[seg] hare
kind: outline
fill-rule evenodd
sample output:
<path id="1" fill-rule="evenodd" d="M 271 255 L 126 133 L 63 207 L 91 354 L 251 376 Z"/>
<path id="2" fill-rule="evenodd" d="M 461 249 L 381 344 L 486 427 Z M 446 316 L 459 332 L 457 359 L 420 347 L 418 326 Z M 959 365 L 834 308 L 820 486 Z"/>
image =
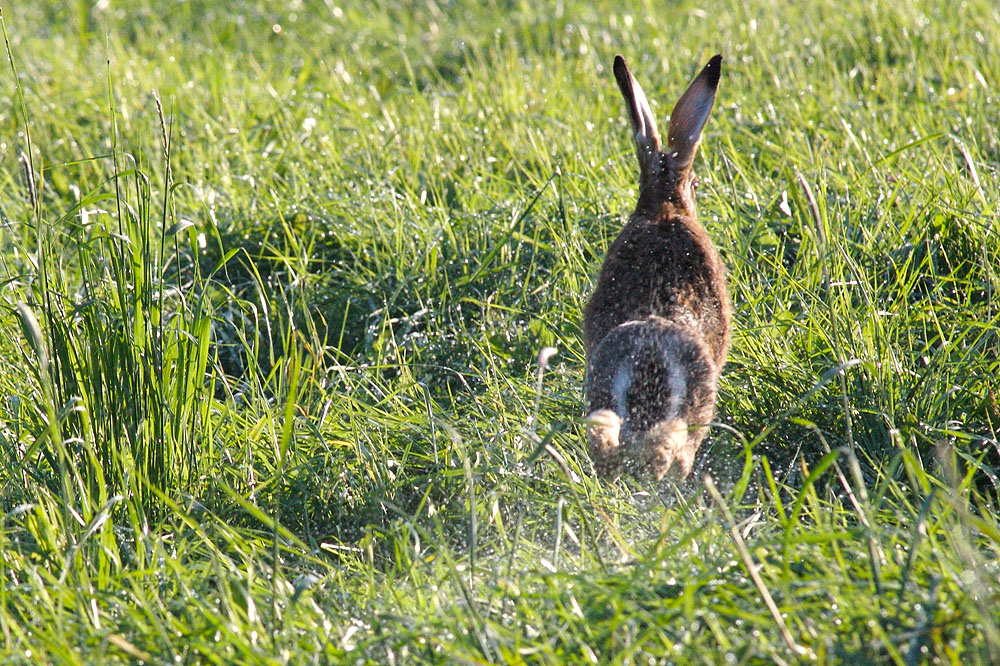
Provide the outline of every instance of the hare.
<path id="1" fill-rule="evenodd" d="M 713 56 L 674 106 L 664 151 L 648 101 L 620 54 L 614 61 L 614 72 L 632 123 L 640 171 L 638 201 L 635 210 L 607 253 L 598 281 L 584 312 L 584 343 L 587 356 L 585 387 L 588 414 L 587 440 L 596 471 L 603 477 L 616 478 L 622 474 L 683 479 L 690 473 L 696 454 L 716 408 L 718 380 L 730 345 L 731 311 L 722 260 L 696 215 L 694 196 L 697 180 L 691 169 L 703 129 L 713 107 L 721 69 L 721 55 Z"/>

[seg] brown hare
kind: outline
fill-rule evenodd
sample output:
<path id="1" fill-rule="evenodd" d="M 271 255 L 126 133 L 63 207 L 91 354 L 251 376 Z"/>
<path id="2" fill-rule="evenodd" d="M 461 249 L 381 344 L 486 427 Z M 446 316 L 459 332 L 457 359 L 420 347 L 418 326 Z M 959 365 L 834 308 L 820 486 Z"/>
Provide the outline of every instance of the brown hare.
<path id="1" fill-rule="evenodd" d="M 620 55 L 615 57 L 614 72 L 631 120 L 640 170 L 638 201 L 633 214 L 608 251 L 596 288 L 584 311 L 584 342 L 587 358 L 585 387 L 588 414 L 587 441 L 598 474 L 614 479 L 623 473 L 662 479 L 668 472 L 679 481 L 690 473 L 696 453 L 716 409 L 718 379 L 730 345 L 731 307 L 725 282 L 725 270 L 718 252 L 697 219 L 694 198 L 697 181 L 691 169 L 704 126 L 712 110 L 721 71 L 721 55 L 715 55 L 695 78 L 675 106 L 670 117 L 666 149 L 661 146 L 656 123 L 644 93 Z"/>

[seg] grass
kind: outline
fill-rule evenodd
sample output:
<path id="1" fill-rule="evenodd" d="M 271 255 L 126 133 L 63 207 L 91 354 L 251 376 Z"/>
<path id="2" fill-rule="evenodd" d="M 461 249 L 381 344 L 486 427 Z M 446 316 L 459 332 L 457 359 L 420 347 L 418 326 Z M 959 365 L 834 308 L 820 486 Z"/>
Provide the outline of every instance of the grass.
<path id="1" fill-rule="evenodd" d="M 542 10 L 526 3 L 197 2 L 17 2 L 2 6 L 9 58 L 0 77 L 0 547 L 0 658 L 6 663 L 779 663 L 974 664 L 1000 661 L 997 401 L 1000 150 L 997 121 L 999 16 L 988 0 L 954 6 L 934 2 L 589 4 L 569 0 Z M 700 213 L 728 266 L 737 330 L 721 389 L 720 413 L 695 480 L 687 488 L 595 480 L 582 436 L 580 315 L 605 249 L 634 202 L 635 176 L 625 117 L 608 67 L 615 52 L 625 53 L 661 116 L 710 54 L 725 54 L 721 93 L 697 162 Z M 707 473 L 721 489 L 714 499 L 699 480 Z M 537 355 L 548 346 L 559 351 L 540 369 Z"/>

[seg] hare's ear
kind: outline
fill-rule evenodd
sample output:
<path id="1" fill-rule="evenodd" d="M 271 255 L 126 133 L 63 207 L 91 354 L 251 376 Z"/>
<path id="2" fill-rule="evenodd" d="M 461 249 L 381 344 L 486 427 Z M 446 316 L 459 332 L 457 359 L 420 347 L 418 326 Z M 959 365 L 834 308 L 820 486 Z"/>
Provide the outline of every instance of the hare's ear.
<path id="1" fill-rule="evenodd" d="M 668 156 L 671 170 L 685 170 L 690 168 L 702 136 L 702 131 L 713 107 L 721 71 L 722 55 L 715 55 L 706 65 L 689 86 L 676 105 L 671 114 L 668 133 Z"/>
<path id="2" fill-rule="evenodd" d="M 658 156 L 660 152 L 660 142 L 655 119 L 642 89 L 631 73 L 622 55 L 616 55 L 614 62 L 614 71 L 618 85 L 627 105 L 631 122 L 633 127 L 637 153 L 641 168 L 644 173 L 650 173 L 658 167 Z"/>

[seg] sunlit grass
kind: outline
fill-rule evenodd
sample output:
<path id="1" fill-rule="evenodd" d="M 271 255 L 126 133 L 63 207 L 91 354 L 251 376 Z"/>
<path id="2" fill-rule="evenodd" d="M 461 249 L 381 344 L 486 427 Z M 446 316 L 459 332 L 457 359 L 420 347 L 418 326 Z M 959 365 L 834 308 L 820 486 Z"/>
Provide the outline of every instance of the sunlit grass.
<path id="1" fill-rule="evenodd" d="M 0 555 L 0 654 L 5 663 L 789 663 L 810 656 L 820 663 L 993 663 L 1000 659 L 997 401 L 1000 147 L 997 125 L 999 24 L 993 4 L 865 3 L 655 5 L 463 3 L 201 2 L 178 3 L 15 2 L 2 6 L 10 56 L 0 78 Z M 721 387 L 720 414 L 694 480 L 684 489 L 595 479 L 581 436 L 581 311 L 603 254 L 635 199 L 633 151 L 609 65 L 615 52 L 625 53 L 661 116 L 707 56 L 725 54 L 721 91 L 697 162 L 700 214 L 728 265 L 737 331 Z M 731 520 L 699 482 L 706 472 L 716 480 Z M 537 354 L 549 345 L 558 349 L 538 382 Z"/>

